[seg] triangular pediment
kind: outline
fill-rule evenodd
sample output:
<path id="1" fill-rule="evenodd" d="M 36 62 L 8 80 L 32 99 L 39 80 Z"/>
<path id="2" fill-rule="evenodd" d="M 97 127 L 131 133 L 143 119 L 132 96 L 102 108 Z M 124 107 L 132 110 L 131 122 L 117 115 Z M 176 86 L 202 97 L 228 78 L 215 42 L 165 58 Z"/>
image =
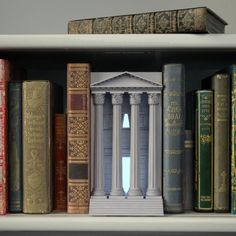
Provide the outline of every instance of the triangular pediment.
<path id="1" fill-rule="evenodd" d="M 91 84 L 91 89 L 105 89 L 109 90 L 112 89 L 130 89 L 134 88 L 138 89 L 138 88 L 142 89 L 155 88 L 162 88 L 162 85 L 158 83 L 151 81 L 147 79 L 134 74 L 134 73 L 127 72 L 123 72 L 113 77 L 108 78 L 98 82 Z"/>

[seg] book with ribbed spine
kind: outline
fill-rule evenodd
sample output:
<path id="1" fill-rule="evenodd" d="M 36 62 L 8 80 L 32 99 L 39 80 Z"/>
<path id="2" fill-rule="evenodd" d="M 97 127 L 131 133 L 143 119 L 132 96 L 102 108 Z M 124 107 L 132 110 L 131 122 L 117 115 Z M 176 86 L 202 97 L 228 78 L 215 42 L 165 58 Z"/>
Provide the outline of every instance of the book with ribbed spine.
<path id="1" fill-rule="evenodd" d="M 195 158 L 195 201 L 194 206 L 195 210 L 200 211 L 213 211 L 213 91 L 207 90 L 200 90 L 196 92 L 196 117 L 195 122 L 196 126 L 195 131 L 195 146 L 196 144 L 195 153 L 196 151 Z"/>
<path id="2" fill-rule="evenodd" d="M 71 34 L 134 34 L 165 33 L 224 33 L 225 26 L 227 23 L 215 13 L 207 7 L 197 7 L 193 8 L 170 10 L 133 14 L 116 16 L 102 17 L 88 19 L 74 20 L 69 21 L 68 26 L 68 33 Z"/>
<path id="3" fill-rule="evenodd" d="M 53 136 L 52 129 L 54 86 L 48 81 L 24 81 L 22 90 L 23 92 L 23 110 L 22 114 L 23 124 L 23 195 L 23 213 L 49 213 L 52 209 L 52 156 L 53 152 L 52 137 Z"/>
<path id="4" fill-rule="evenodd" d="M 67 65 L 67 109 L 68 113 L 67 120 L 67 150 L 68 172 L 68 196 L 67 203 L 68 201 L 67 209 L 68 213 L 72 213 L 87 214 L 89 211 L 90 187 L 90 116 L 90 65 L 86 63 L 72 63 Z"/>
<path id="5" fill-rule="evenodd" d="M 22 166 L 23 162 L 22 157 L 22 81 L 10 81 L 8 85 L 9 100 L 8 105 L 9 116 L 8 125 L 8 144 L 9 148 L 8 151 L 8 155 L 9 159 L 8 164 L 9 180 L 8 178 L 9 194 L 9 212 L 22 212 L 23 199 L 22 178 Z"/>
<path id="6" fill-rule="evenodd" d="M 1 100 L 0 107 L 0 214 L 2 215 L 7 213 L 8 207 L 8 196 L 7 191 L 8 193 L 7 184 L 7 131 L 7 98 L 8 100 L 7 91 L 7 83 L 10 79 L 10 75 L 11 65 L 9 61 L 4 59 L 0 59 L 0 102 Z"/>
<path id="7" fill-rule="evenodd" d="M 165 64 L 163 72 L 163 83 L 164 87 L 163 98 L 163 188 L 164 208 L 165 212 L 174 213 L 178 213 L 183 212 L 183 186 L 182 177 L 183 169 L 184 147 L 184 140 L 185 118 L 185 72 L 183 64 Z"/>
<path id="8" fill-rule="evenodd" d="M 66 114 L 62 114 L 56 113 L 54 116 L 54 209 L 55 211 L 66 212 L 67 210 L 67 143 L 66 136 L 67 138 L 66 132 L 67 134 L 66 125 Z"/>

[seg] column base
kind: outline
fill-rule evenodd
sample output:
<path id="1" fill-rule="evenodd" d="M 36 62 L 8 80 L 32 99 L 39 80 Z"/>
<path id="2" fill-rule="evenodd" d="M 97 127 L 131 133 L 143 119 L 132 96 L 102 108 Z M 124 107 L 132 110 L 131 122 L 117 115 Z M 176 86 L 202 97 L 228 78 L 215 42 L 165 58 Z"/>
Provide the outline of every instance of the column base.
<path id="1" fill-rule="evenodd" d="M 105 196 L 106 195 L 104 190 L 102 189 L 95 189 L 93 193 L 94 196 Z"/>
<path id="2" fill-rule="evenodd" d="M 94 216 L 98 215 L 109 216 L 164 216 L 163 203 L 162 196 L 158 196 L 152 197 L 152 196 L 144 198 L 141 196 L 129 196 L 126 198 L 123 196 L 109 196 L 109 198 L 105 197 L 97 196 L 91 196 L 90 201 L 89 214 Z"/>
<path id="3" fill-rule="evenodd" d="M 142 196 L 142 193 L 140 189 L 129 189 L 128 194 L 128 196 Z"/>
<path id="4" fill-rule="evenodd" d="M 124 196 L 125 194 L 123 189 L 113 189 L 115 190 L 111 190 L 110 195 L 113 196 Z"/>
<path id="5" fill-rule="evenodd" d="M 158 189 L 147 189 L 146 196 L 160 196 L 161 194 L 160 190 Z"/>

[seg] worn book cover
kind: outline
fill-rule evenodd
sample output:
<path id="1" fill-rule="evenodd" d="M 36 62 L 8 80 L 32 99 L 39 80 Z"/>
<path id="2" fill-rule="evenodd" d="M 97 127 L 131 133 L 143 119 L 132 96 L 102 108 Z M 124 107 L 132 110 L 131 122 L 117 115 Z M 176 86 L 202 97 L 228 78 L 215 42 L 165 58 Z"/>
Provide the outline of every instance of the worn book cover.
<path id="1" fill-rule="evenodd" d="M 68 172 L 68 204 L 67 208 L 69 213 L 74 213 L 87 214 L 89 211 L 90 187 L 90 68 L 89 64 L 83 63 L 73 63 L 67 65 L 67 108 L 68 112 L 67 123 L 67 150 Z"/>
<path id="2" fill-rule="evenodd" d="M 196 117 L 195 121 L 196 126 L 195 133 L 195 146 L 196 144 L 195 153 L 196 151 L 195 158 L 195 210 L 200 211 L 213 211 L 213 91 L 207 90 L 200 90 L 196 92 Z"/>
<path id="3" fill-rule="evenodd" d="M 215 13 L 207 7 L 195 7 L 197 8 L 192 8 L 171 10 L 152 12 L 141 13 L 135 14 L 94 18 L 90 19 L 72 20 L 68 22 L 68 33 L 71 34 L 134 34 L 165 33 L 224 33 L 225 25 L 228 24 Z"/>
<path id="4" fill-rule="evenodd" d="M 0 102 L 1 100 L 0 107 L 0 127 L 1 125 L 0 134 L 0 214 L 6 214 L 8 209 L 8 198 L 7 191 L 8 193 L 7 184 L 7 174 L 8 176 L 7 169 L 7 109 L 7 97 L 8 99 L 7 92 L 7 83 L 10 79 L 10 74 L 11 66 L 10 62 L 4 59 L 0 59 Z"/>
<path id="5" fill-rule="evenodd" d="M 49 213 L 52 209 L 52 161 L 53 147 L 52 139 L 53 135 L 52 131 L 53 95 L 53 85 L 48 81 L 24 81 L 23 84 L 23 194 L 23 213 Z"/>
<path id="6" fill-rule="evenodd" d="M 66 118 L 66 114 L 62 114 L 56 113 L 54 116 L 54 209 L 55 211 L 66 212 L 67 210 L 67 139 Z"/>
<path id="7" fill-rule="evenodd" d="M 8 84 L 9 101 L 8 102 L 8 145 L 8 167 L 9 177 L 8 181 L 9 191 L 8 190 L 9 196 L 8 195 L 9 202 L 9 212 L 22 212 L 23 198 L 22 179 L 23 181 L 22 172 L 22 166 L 23 162 L 22 157 L 22 81 L 10 81 Z"/>
<path id="8" fill-rule="evenodd" d="M 185 72 L 183 64 L 165 64 L 163 72 L 163 83 L 164 87 L 163 96 L 163 188 L 164 208 L 165 212 L 174 213 L 178 213 L 183 212 L 183 190 L 182 181 L 184 152 L 184 141 L 185 119 Z"/>

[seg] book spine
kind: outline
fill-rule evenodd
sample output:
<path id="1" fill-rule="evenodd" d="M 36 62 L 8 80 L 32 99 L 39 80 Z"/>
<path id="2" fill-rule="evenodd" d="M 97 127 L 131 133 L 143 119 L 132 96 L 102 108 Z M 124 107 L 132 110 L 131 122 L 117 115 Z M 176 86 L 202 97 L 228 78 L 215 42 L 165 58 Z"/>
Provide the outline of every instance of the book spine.
<path id="1" fill-rule="evenodd" d="M 230 71 L 231 75 L 231 112 L 231 123 L 232 121 L 231 128 L 231 212 L 232 214 L 236 214 L 236 66 L 234 65 L 233 65 Z"/>
<path id="2" fill-rule="evenodd" d="M 195 160 L 195 210 L 200 211 L 213 211 L 213 91 L 202 90 L 196 92 L 196 123 L 195 142 L 196 146 L 195 153 L 196 151 Z"/>
<path id="3" fill-rule="evenodd" d="M 185 130 L 184 152 L 183 174 L 183 183 L 184 195 L 183 193 L 184 210 L 193 210 L 193 183 L 194 179 L 193 176 L 194 154 L 194 143 L 193 134 L 192 130 Z"/>
<path id="4" fill-rule="evenodd" d="M 79 64 L 68 64 L 67 71 L 67 108 L 68 112 L 67 127 L 67 134 L 68 140 L 67 144 L 68 176 L 68 207 L 67 209 L 69 213 L 76 213 L 87 214 L 89 210 L 90 188 L 90 167 L 89 169 L 90 161 L 90 68 L 89 64 Z"/>
<path id="5" fill-rule="evenodd" d="M 7 213 L 8 204 L 6 203 L 8 202 L 7 189 L 7 82 L 9 81 L 10 77 L 10 62 L 6 60 L 2 59 L 0 59 L 0 102 L 1 100 L 0 107 L 0 174 L 0 214 L 2 215 Z"/>
<path id="6" fill-rule="evenodd" d="M 49 81 L 24 81 L 23 84 L 23 194 L 23 213 L 49 213 L 52 208 L 52 134 L 52 92 L 53 94 L 52 86 Z"/>
<path id="7" fill-rule="evenodd" d="M 55 114 L 54 117 L 54 210 L 63 212 L 67 211 L 67 157 L 66 128 L 66 115 L 64 114 Z"/>
<path id="8" fill-rule="evenodd" d="M 214 194 L 214 212 L 229 212 L 229 160 L 230 158 L 229 145 L 230 134 L 229 129 L 229 97 L 230 93 L 229 86 L 230 86 L 228 74 L 217 74 L 212 77 L 212 88 L 214 91 L 214 166 Z"/>
<path id="9" fill-rule="evenodd" d="M 163 187 L 164 209 L 166 212 L 173 213 L 178 213 L 183 212 L 183 203 L 182 174 L 183 170 L 182 168 L 182 164 L 184 156 L 184 140 L 185 118 L 185 85 L 184 66 L 181 64 L 168 64 L 164 66 L 163 79 L 164 88 L 163 97 L 163 167 L 164 171 L 163 182 Z"/>
<path id="10" fill-rule="evenodd" d="M 8 111 L 9 109 L 8 132 L 9 130 L 8 141 L 9 146 L 8 153 L 9 158 L 8 165 L 9 177 L 8 181 L 9 191 L 9 212 L 22 212 L 23 198 L 22 200 L 23 195 L 22 190 L 22 82 L 13 82 L 13 81 L 9 83 L 8 92 L 9 90 L 9 96 Z"/>

